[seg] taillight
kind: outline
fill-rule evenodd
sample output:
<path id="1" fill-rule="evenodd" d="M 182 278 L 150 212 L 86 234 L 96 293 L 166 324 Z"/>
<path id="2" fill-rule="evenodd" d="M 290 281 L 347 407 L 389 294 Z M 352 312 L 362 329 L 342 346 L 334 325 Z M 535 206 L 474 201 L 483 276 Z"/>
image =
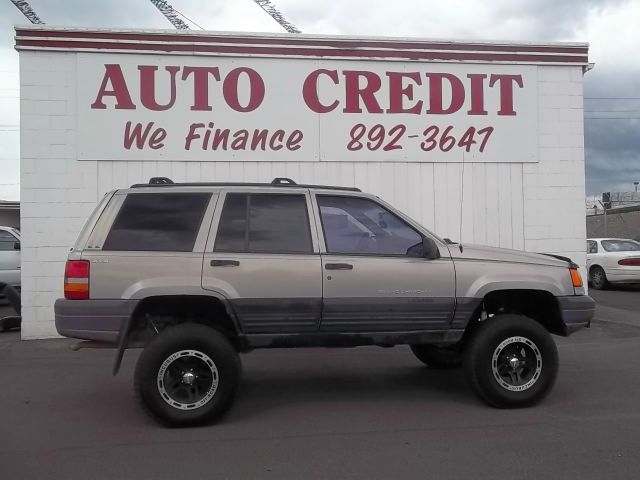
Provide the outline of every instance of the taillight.
<path id="1" fill-rule="evenodd" d="M 65 267 L 64 290 L 65 299 L 78 300 L 84 300 L 89 299 L 89 284 L 90 262 L 86 260 L 68 260 Z"/>
<path id="2" fill-rule="evenodd" d="M 578 288 L 583 286 L 583 284 L 581 276 L 577 268 L 571 268 L 569 269 L 573 286 L 573 287 Z"/>
<path id="3" fill-rule="evenodd" d="M 620 265 L 627 266 L 640 266 L 640 258 L 626 258 L 618 261 L 619 266 Z"/>

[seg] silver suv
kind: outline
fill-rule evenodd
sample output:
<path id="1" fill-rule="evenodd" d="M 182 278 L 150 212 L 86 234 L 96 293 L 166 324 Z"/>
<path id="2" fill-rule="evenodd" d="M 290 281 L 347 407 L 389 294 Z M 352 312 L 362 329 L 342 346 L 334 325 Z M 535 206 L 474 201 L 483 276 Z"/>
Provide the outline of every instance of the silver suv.
<path id="1" fill-rule="evenodd" d="M 20 253 L 21 238 L 19 230 L 11 227 L 0 226 L 0 284 L 4 284 L 19 288 L 21 284 L 21 277 L 20 273 L 21 257 Z M 0 288 L 0 296 L 2 293 L 2 288 Z"/>
<path id="2" fill-rule="evenodd" d="M 565 257 L 455 243 L 441 239 L 383 201 L 358 189 L 296 184 L 289 179 L 277 178 L 270 184 L 176 184 L 163 177 L 106 195 L 86 224 L 68 258 L 64 280 L 65 297 L 55 303 L 56 327 L 61 335 L 117 347 L 114 370 L 117 374 L 125 348 L 145 347 L 135 369 L 135 388 L 147 411 L 168 425 L 191 425 L 212 421 L 230 406 L 242 375 L 238 354 L 258 348 L 382 346 L 408 344 L 417 358 L 434 369 L 463 366 L 471 384 L 483 400 L 495 407 L 523 407 L 541 400 L 551 389 L 557 376 L 558 354 L 550 333 L 565 336 L 590 324 L 595 304 L 586 294 L 576 265 Z"/>

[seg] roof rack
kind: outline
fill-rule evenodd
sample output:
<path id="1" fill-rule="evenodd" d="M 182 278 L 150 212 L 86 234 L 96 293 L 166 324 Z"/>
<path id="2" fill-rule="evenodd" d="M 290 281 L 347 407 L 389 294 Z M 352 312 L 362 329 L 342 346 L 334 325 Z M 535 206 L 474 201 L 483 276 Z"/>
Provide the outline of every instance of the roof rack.
<path id="1" fill-rule="evenodd" d="M 290 178 L 284 177 L 276 177 L 269 183 L 254 183 L 232 182 L 196 182 L 176 183 L 167 177 L 151 177 L 148 183 L 131 185 L 131 188 L 158 187 L 210 186 L 220 186 L 218 187 L 231 186 L 258 187 L 275 187 L 284 188 L 288 187 L 303 188 L 307 188 L 348 191 L 361 192 L 360 189 L 353 187 L 347 187 L 320 185 L 302 184 L 298 184 Z"/>

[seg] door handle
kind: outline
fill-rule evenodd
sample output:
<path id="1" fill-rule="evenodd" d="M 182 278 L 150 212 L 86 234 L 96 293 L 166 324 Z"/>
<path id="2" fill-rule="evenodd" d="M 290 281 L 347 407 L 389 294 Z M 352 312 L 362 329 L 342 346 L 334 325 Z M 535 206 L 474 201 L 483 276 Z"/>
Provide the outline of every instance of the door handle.
<path id="1" fill-rule="evenodd" d="M 209 264 L 213 267 L 232 267 L 239 266 L 240 262 L 236 260 L 211 260 Z"/>
<path id="2" fill-rule="evenodd" d="M 354 269 L 352 264 L 344 263 L 326 263 L 325 265 L 325 269 L 328 270 L 350 270 Z"/>

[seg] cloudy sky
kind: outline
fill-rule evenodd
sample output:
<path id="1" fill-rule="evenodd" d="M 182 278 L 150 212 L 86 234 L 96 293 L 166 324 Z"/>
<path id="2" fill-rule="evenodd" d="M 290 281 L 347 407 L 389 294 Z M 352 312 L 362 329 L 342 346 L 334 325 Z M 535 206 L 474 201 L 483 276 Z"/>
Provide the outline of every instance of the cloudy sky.
<path id="1" fill-rule="evenodd" d="M 428 37 L 435 38 L 547 41 L 586 41 L 590 43 L 590 61 L 596 62 L 596 68 L 587 74 L 585 81 L 585 131 L 588 195 L 606 191 L 630 191 L 634 181 L 640 181 L 640 32 L 640 0 L 476 0 L 273 0 L 288 19 L 305 33 Z M 18 56 L 13 47 L 13 25 L 27 22 L 10 0 L 0 0 L 0 199 L 19 199 L 19 99 Z M 30 0 L 32 7 L 44 22 L 53 25 L 112 27 L 170 28 L 169 24 L 148 0 Z M 171 0 L 171 5 L 203 29 L 278 32 L 283 30 L 251 0 Z"/>

